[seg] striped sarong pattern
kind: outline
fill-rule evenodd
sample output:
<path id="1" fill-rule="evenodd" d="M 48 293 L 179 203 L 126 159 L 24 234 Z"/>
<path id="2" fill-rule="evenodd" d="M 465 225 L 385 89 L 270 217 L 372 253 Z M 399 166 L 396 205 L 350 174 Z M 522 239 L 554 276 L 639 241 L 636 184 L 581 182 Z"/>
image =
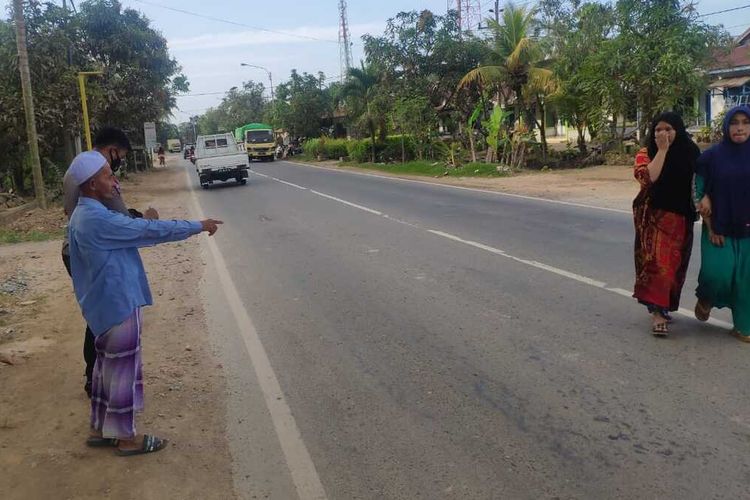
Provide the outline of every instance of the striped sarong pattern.
<path id="1" fill-rule="evenodd" d="M 101 431 L 104 438 L 132 439 L 136 436 L 135 423 L 135 413 L 142 411 L 144 405 L 140 338 L 142 323 L 141 309 L 137 308 L 125 321 L 95 338 L 96 360 L 93 372 L 91 406 L 91 426 L 93 430 Z"/>

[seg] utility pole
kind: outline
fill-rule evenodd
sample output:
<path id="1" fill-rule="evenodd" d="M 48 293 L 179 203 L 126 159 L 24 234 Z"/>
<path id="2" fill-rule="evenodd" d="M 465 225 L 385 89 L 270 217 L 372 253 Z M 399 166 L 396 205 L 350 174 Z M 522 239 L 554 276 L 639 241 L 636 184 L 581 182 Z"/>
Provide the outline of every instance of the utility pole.
<path id="1" fill-rule="evenodd" d="M 83 122 L 85 137 L 86 138 L 87 150 L 92 150 L 92 143 L 90 126 L 85 85 L 86 77 L 91 76 L 99 76 L 104 73 L 101 71 L 91 71 L 87 72 L 78 72 L 78 79 L 80 96 L 82 108 Z"/>
<path id="2" fill-rule="evenodd" d="M 351 35 L 349 27 L 346 0 L 339 0 L 339 32 L 338 37 L 340 57 L 340 76 L 342 84 L 347 79 L 349 70 L 352 66 L 351 41 Z"/>
<path id="3" fill-rule="evenodd" d="M 13 0 L 18 58 L 18 64 L 21 81 L 22 91 L 26 121 L 27 137 L 33 178 L 35 197 L 39 207 L 43 209 L 47 208 L 43 179 L 39 155 L 39 151 L 32 91 L 26 40 L 26 30 L 23 9 L 22 0 Z"/>

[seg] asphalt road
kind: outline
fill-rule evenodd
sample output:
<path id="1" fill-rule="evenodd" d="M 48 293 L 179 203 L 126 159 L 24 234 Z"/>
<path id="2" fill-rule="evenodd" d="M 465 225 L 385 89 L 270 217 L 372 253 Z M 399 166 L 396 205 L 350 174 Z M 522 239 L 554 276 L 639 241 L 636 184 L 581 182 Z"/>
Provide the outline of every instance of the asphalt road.
<path id="1" fill-rule="evenodd" d="M 248 186 L 228 184 L 201 191 L 193 171 L 190 176 L 203 212 L 226 221 L 216 240 L 243 304 L 255 326 L 328 498 L 494 498 L 498 499 L 579 498 L 750 498 L 750 406 L 747 383 L 749 349 L 717 327 L 677 315 L 669 340 L 651 338 L 647 313 L 627 296 L 632 286 L 632 221 L 626 213 L 331 171 L 276 162 L 253 164 Z M 683 307 L 692 308 L 697 264 L 695 257 L 683 296 Z M 268 433 L 261 432 L 280 477 L 289 477 Z M 285 498 L 284 480 L 267 480 L 265 492 L 272 497 Z M 263 426 L 260 395 L 247 401 Z M 233 349 L 236 369 L 251 371 L 250 363 Z M 256 391 L 248 374 L 246 397 Z M 250 442 L 247 453 L 260 453 Z"/>

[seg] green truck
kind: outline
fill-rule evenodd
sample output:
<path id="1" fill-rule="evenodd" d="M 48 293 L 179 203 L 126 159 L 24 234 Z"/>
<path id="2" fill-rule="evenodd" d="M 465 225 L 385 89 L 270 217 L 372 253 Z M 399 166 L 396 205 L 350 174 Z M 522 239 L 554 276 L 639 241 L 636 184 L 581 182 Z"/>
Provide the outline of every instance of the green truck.
<path id="1" fill-rule="evenodd" d="M 273 128 L 269 125 L 261 123 L 250 123 L 235 129 L 235 139 L 239 142 L 244 143 L 249 160 L 258 159 L 265 161 L 274 161 L 276 146 Z"/>

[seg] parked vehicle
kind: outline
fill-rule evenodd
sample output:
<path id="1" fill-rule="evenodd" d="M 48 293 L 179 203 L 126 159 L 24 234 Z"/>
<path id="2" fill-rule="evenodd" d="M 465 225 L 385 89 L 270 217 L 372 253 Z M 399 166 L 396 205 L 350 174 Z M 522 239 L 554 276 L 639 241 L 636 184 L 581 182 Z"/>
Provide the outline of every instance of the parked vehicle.
<path id="1" fill-rule="evenodd" d="M 244 142 L 249 160 L 256 159 L 273 161 L 275 157 L 276 145 L 273 129 L 270 125 L 259 123 L 251 123 L 235 129 L 235 139 L 239 142 Z"/>
<path id="2" fill-rule="evenodd" d="M 181 143 L 179 139 L 168 139 L 167 142 L 167 150 L 171 153 L 177 153 L 181 151 Z"/>
<path id="3" fill-rule="evenodd" d="M 234 178 L 239 184 L 246 184 L 248 176 L 248 158 L 246 154 L 237 144 L 232 133 L 222 133 L 212 135 L 198 136 L 195 152 L 195 163 L 201 186 L 205 189 L 215 181 L 226 181 Z"/>

